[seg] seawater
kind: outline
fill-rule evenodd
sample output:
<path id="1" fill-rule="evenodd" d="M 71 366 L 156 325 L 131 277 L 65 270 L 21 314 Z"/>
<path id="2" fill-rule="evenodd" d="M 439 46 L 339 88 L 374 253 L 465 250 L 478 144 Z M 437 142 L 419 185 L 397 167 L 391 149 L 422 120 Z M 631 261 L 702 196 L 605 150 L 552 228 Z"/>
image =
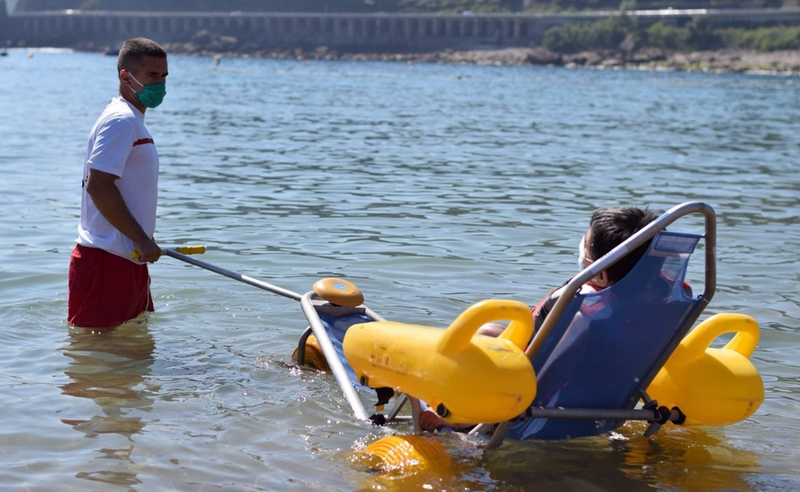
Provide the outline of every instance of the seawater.
<path id="1" fill-rule="evenodd" d="M 739 312 L 755 316 L 763 332 L 753 359 L 765 381 L 766 401 L 752 419 L 726 428 L 664 428 L 655 438 L 643 438 L 643 425 L 627 425 L 612 435 L 564 442 L 509 442 L 491 452 L 453 435 L 440 438 L 456 462 L 451 475 L 383 477 L 352 463 L 352 452 L 385 435 L 407 429 L 376 429 L 354 419 L 331 376 L 295 367 L 289 357 L 306 322 L 297 303 L 165 257 L 151 268 L 156 313 L 106 334 L 79 333 L 66 328 L 66 274 L 79 214 L 82 161 L 89 129 L 117 88 L 114 57 L 54 50 L 13 50 L 0 62 L 0 488 L 8 490 L 550 490 L 792 490 L 800 487 L 800 307 L 798 253 L 800 249 L 800 82 L 797 78 L 724 74 L 570 70 L 562 68 L 223 59 L 217 67 L 210 58 L 171 55 L 167 99 L 145 118 L 162 156 L 157 240 L 164 246 L 205 243 L 204 260 L 303 294 L 321 277 L 343 276 L 362 288 L 369 306 L 388 319 L 444 327 L 473 302 L 496 296 L 533 303 L 576 271 L 578 241 L 595 207 L 624 204 L 645 205 L 658 212 L 690 199 L 707 202 L 718 212 L 718 291 L 706 313 Z M 702 255 L 696 255 L 689 280 L 702 284 Z M 671 229 L 700 231 L 700 219 L 686 218 Z"/>

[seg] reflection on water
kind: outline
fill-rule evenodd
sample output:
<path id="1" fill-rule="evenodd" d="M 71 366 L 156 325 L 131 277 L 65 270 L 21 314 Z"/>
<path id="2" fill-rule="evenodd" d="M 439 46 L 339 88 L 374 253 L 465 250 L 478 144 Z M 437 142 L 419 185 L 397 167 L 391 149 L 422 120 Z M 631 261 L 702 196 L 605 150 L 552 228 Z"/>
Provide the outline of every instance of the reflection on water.
<path id="1" fill-rule="evenodd" d="M 146 319 L 140 319 L 122 325 L 114 330 L 96 332 L 79 328 L 70 329 L 68 344 L 61 350 L 71 360 L 64 374 L 71 380 L 61 387 L 63 394 L 73 397 L 91 399 L 96 405 L 96 414 L 80 419 L 60 419 L 63 423 L 68 424 L 87 438 L 94 439 L 101 435 L 112 434 L 123 437 L 114 441 L 114 447 L 105 447 L 110 442 L 104 438 L 98 441 L 99 447 L 85 468 L 76 477 L 88 480 L 128 486 L 140 483 L 135 473 L 130 471 L 135 442 L 132 436 L 142 432 L 145 426 L 145 421 L 140 414 L 151 410 L 154 401 L 151 397 L 157 390 L 147 378 L 152 363 L 155 343 L 147 325 Z"/>
<path id="2" fill-rule="evenodd" d="M 665 426 L 655 436 L 643 437 L 647 423 L 633 423 L 605 436 L 563 441 L 548 441 L 534 440 L 522 442 L 508 440 L 498 449 L 486 450 L 481 447 L 482 441 L 459 434 L 437 434 L 438 441 L 444 443 L 453 459 L 452 468 L 430 470 L 426 473 L 419 473 L 413 468 L 380 474 L 369 460 L 365 460 L 358 452 L 368 443 L 384 436 L 379 436 L 358 444 L 350 456 L 353 467 L 363 475 L 360 491 L 373 490 L 403 491 L 410 490 L 486 490 L 488 483 L 493 483 L 491 490 L 505 491 L 554 490 L 561 492 L 628 492 L 661 490 L 670 491 L 720 491 L 759 492 L 766 489 L 753 481 L 761 466 L 758 453 L 731 446 L 718 430 L 708 428 Z"/>
<path id="3" fill-rule="evenodd" d="M 617 443 L 624 454 L 623 472 L 632 478 L 648 482 L 662 489 L 692 491 L 724 490 L 729 491 L 747 491 L 756 490 L 748 481 L 748 477 L 757 470 L 760 464 L 758 454 L 745 449 L 739 449 L 732 447 L 723 439 L 714 434 L 714 429 L 688 428 L 669 428 L 649 439 L 639 435 Z"/>
<path id="4" fill-rule="evenodd" d="M 637 423 L 628 425 L 606 437 L 586 438 L 565 442 L 541 441 L 519 442 L 507 442 L 500 449 L 486 453 L 486 466 L 494 479 L 524 487 L 527 491 L 533 485 L 542 490 L 558 489 L 563 492 L 589 490 L 607 491 L 670 490 L 693 491 L 738 491 L 747 492 L 759 490 L 748 481 L 760 466 L 758 453 L 732 447 L 716 434 L 715 429 L 688 428 L 672 426 L 665 427 L 652 437 L 643 437 L 645 426 Z"/>

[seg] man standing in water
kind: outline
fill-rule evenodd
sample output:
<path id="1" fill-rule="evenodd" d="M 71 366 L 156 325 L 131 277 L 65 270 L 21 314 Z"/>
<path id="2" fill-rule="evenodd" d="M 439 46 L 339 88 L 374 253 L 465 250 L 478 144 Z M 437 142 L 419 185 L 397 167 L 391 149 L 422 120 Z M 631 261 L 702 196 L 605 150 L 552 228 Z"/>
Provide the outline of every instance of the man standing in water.
<path id="1" fill-rule="evenodd" d="M 159 106 L 166 94 L 165 83 L 168 72 L 166 50 L 156 42 L 141 37 L 126 41 L 120 51 L 117 66 L 119 93 L 104 110 L 92 129 L 89 137 L 82 180 L 81 215 L 76 246 L 72 254 L 69 270 L 68 323 L 76 326 L 95 328 L 113 327 L 154 309 L 149 287 L 150 279 L 147 264 L 158 260 L 162 252 L 153 237 L 155 231 L 159 161 L 153 138 L 144 124 L 145 110 Z M 130 257 L 133 249 L 141 254 L 137 262 Z"/>

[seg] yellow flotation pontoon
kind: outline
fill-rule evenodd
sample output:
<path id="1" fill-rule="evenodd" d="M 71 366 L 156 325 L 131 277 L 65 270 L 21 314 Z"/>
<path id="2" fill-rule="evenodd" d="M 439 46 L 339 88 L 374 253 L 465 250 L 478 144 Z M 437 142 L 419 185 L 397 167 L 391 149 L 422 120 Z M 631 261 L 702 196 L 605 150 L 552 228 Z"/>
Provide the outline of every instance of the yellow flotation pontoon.
<path id="1" fill-rule="evenodd" d="M 362 384 L 376 388 L 387 387 L 425 401 L 450 423 L 502 422 L 520 415 L 531 403 L 536 390 L 536 378 L 532 367 L 523 350 L 533 334 L 533 320 L 529 308 L 521 302 L 505 300 L 485 300 L 465 310 L 446 330 L 391 322 L 376 322 L 356 324 L 350 327 L 343 342 L 344 355 Z M 482 325 L 498 320 L 508 320 L 512 322 L 499 339 L 476 334 Z"/>
<path id="2" fill-rule="evenodd" d="M 759 326 L 752 317 L 741 314 L 723 313 L 711 317 L 700 324 L 683 339 L 646 391 L 650 396 L 667 407 L 679 409 L 686 417 L 680 424 L 684 425 L 721 426 L 733 424 L 749 417 L 759 408 L 764 399 L 764 388 L 760 374 L 749 358 L 754 351 L 759 339 Z M 723 348 L 711 348 L 711 343 L 720 336 L 729 333 L 736 334 Z"/>

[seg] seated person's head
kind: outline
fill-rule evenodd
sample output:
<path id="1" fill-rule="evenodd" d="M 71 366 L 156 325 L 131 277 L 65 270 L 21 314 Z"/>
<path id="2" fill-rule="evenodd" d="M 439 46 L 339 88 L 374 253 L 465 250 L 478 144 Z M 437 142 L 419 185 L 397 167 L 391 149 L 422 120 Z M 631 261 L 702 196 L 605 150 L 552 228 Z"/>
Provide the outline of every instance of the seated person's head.
<path id="1" fill-rule="evenodd" d="M 593 214 L 590 220 L 590 226 L 586 233 L 582 245 L 584 258 L 581 267 L 586 268 L 594 261 L 600 258 L 656 219 L 655 215 L 648 210 L 634 207 L 610 207 L 597 209 Z M 605 288 L 617 282 L 630 272 L 649 247 L 649 241 L 644 244 L 592 279 L 592 283 L 601 288 Z"/>

